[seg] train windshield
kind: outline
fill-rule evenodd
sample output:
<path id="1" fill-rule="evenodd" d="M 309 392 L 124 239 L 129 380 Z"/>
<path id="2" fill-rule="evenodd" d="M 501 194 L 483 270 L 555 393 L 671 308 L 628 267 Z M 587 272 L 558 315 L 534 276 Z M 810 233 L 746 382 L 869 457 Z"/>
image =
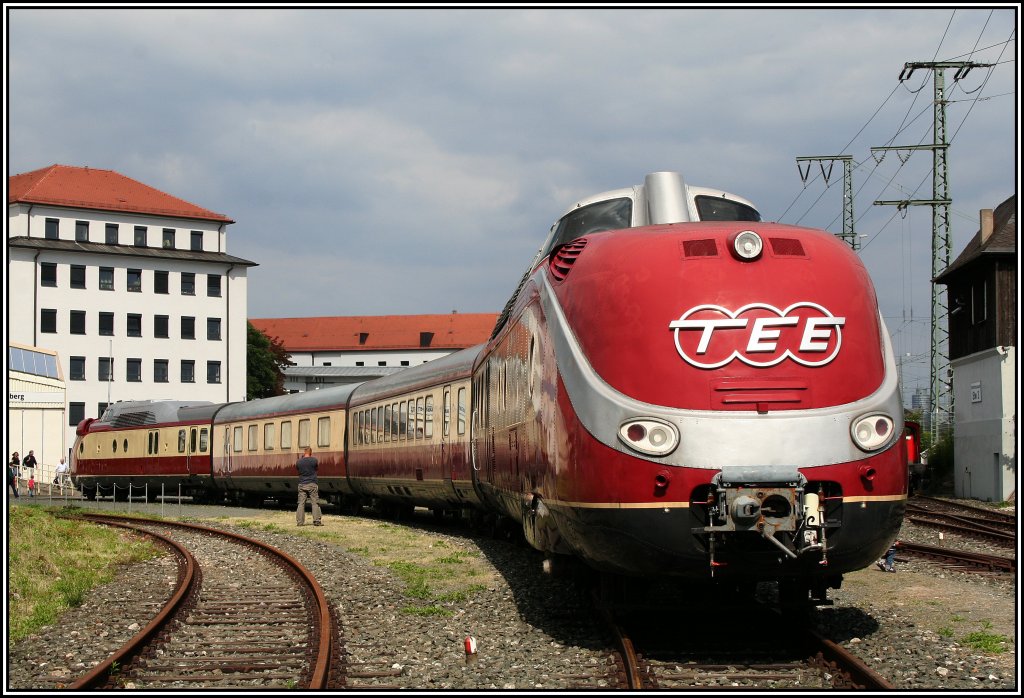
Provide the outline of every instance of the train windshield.
<path id="1" fill-rule="evenodd" d="M 749 206 L 733 200 L 717 197 L 698 195 L 695 199 L 700 221 L 761 221 L 760 213 Z"/>
<path id="2" fill-rule="evenodd" d="M 542 252 L 541 257 L 545 256 L 553 249 L 590 233 L 627 228 L 631 227 L 633 202 L 631 198 L 616 198 L 594 203 L 575 210 L 563 217 L 558 223 Z"/>

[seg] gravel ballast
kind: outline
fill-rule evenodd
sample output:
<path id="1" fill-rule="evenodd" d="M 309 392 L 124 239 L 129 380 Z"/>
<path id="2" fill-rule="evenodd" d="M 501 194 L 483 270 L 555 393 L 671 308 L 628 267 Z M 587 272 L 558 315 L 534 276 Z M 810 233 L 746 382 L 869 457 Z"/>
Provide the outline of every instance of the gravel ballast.
<path id="1" fill-rule="evenodd" d="M 325 512 L 323 528 L 294 529 L 294 512 L 201 507 L 187 512 L 175 506 L 163 510 L 165 516 L 201 516 L 205 525 L 234 530 L 286 551 L 315 574 L 341 618 L 350 665 L 387 660 L 387 666 L 375 666 L 382 677 L 360 679 L 353 687 L 467 690 L 557 690 L 608 687 L 603 680 L 611 640 L 597 621 L 586 594 L 570 575 L 543 574 L 543 556 L 520 543 L 472 536 L 461 528 L 429 528 L 429 533 L 451 547 L 479 553 L 495 571 L 485 588 L 446 607 L 451 615 L 414 615 L 402 610 L 417 601 L 407 597 L 402 582 L 389 570 L 317 537 L 345 524 L 344 518 Z M 815 611 L 820 631 L 854 653 L 899 690 L 1017 691 L 1016 577 L 987 577 L 946 570 L 932 563 L 898 555 L 896 575 L 871 568 L 848 574 L 841 589 L 829 592 L 835 604 Z M 8 691 L 62 688 L 144 627 L 166 595 L 176 570 L 167 556 L 122 568 L 114 581 L 90 592 L 81 606 L 70 610 L 60 621 L 8 648 Z M 900 534 L 901 540 L 935 545 L 936 533 L 907 522 Z M 1003 652 L 983 651 L 970 646 L 971 633 L 1005 637 Z M 233 527 L 232 519 L 256 516 L 273 518 L 280 526 L 275 530 Z M 466 637 L 475 639 L 477 654 L 466 654 Z M 972 549 L 989 551 L 985 544 L 968 541 Z M 1011 555 L 1006 549 L 990 548 L 994 554 Z M 160 514 L 159 505 L 148 505 L 149 513 Z M 145 506 L 135 505 L 136 513 L 146 513 Z"/>

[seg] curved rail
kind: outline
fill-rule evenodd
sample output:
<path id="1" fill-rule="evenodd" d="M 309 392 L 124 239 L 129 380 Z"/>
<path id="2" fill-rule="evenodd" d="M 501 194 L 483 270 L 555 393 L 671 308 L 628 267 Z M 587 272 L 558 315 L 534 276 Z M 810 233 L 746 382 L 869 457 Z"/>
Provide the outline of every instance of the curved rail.
<path id="1" fill-rule="evenodd" d="M 164 627 L 191 592 L 196 576 L 197 564 L 191 552 L 175 541 L 160 534 L 99 516 L 76 517 L 99 520 L 106 524 L 132 530 L 155 539 L 172 550 L 179 557 L 181 570 L 179 574 L 178 586 L 173 595 L 150 622 L 118 650 L 87 673 L 69 685 L 69 689 L 74 690 L 103 687 L 109 679 L 113 667 L 118 664 L 123 664 L 138 653 L 142 647 Z"/>
<path id="2" fill-rule="evenodd" d="M 80 680 L 89 679 L 90 683 L 72 687 L 94 687 L 101 685 L 100 676 L 105 681 L 110 672 L 110 666 L 117 662 L 122 664 L 125 658 L 133 657 L 139 650 L 167 621 L 171 615 L 187 597 L 195 576 L 195 562 L 190 553 L 177 543 L 134 524 L 143 524 L 184 528 L 224 537 L 256 548 L 288 565 L 298 580 L 308 588 L 314 597 L 318 618 L 315 624 L 318 633 L 317 652 L 312 668 L 308 688 L 316 690 L 326 689 L 329 683 L 334 629 L 330 606 L 322 589 L 313 575 L 291 555 L 257 540 L 234 533 L 196 524 L 172 521 L 136 518 L 129 520 L 104 515 L 86 514 L 79 517 L 85 519 L 136 530 L 166 541 L 176 549 L 181 551 L 191 560 L 188 586 L 182 583 L 172 599 L 150 623 L 113 656 Z"/>

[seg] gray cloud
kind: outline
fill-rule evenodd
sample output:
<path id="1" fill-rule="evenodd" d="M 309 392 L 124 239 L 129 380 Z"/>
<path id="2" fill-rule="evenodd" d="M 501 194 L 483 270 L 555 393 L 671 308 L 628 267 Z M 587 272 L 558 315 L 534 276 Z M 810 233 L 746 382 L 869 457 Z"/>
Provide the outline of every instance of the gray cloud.
<path id="1" fill-rule="evenodd" d="M 995 69 L 974 71 L 958 85 L 947 70 L 950 173 L 955 257 L 977 229 L 978 209 L 995 207 L 1017 186 L 1015 9 L 612 9 L 286 9 L 262 6 L 252 8 L 100 9 L 9 7 L 7 125 L 9 175 L 58 163 L 112 169 L 232 218 L 228 251 L 260 263 L 250 274 L 249 311 L 252 317 L 499 311 L 553 221 L 578 197 L 640 182 L 652 170 L 679 170 L 693 184 L 723 188 L 753 200 L 770 220 L 841 230 L 841 166 L 827 189 L 821 179 L 800 182 L 795 157 L 849 153 L 859 165 L 854 174 L 858 234 L 865 235 L 863 257 L 901 352 L 927 355 L 930 263 L 930 210 L 915 206 L 904 218 L 873 200 L 931 196 L 930 157 L 918 152 L 904 165 L 892 152 L 877 166 L 868 152 L 874 145 L 922 143 L 931 137 L 931 74 L 921 70 L 903 85 L 897 80 L 905 62 L 939 59 L 1001 62 Z"/>

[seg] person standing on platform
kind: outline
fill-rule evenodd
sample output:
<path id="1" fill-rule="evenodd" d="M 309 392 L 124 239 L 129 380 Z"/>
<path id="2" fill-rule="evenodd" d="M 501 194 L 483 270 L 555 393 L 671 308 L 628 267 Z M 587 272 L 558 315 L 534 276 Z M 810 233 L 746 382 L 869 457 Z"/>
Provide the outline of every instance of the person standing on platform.
<path id="1" fill-rule="evenodd" d="M 317 478 L 318 460 L 312 456 L 312 449 L 307 446 L 304 450 L 303 457 L 297 461 L 296 467 L 299 474 L 298 487 L 298 504 L 296 512 L 296 523 L 299 527 L 305 524 L 305 508 L 306 500 L 310 500 L 314 526 L 322 526 L 321 511 L 318 500 L 318 485 Z"/>
<path id="2" fill-rule="evenodd" d="M 12 491 L 15 498 L 20 496 L 18 489 L 18 471 L 20 460 L 16 451 L 15 452 L 8 466 L 8 484 Z"/>
<path id="3" fill-rule="evenodd" d="M 30 450 L 28 455 L 25 456 L 23 460 L 23 467 L 32 469 L 29 474 L 34 473 L 34 469 L 37 464 L 37 461 L 34 455 L 34 450 Z"/>

